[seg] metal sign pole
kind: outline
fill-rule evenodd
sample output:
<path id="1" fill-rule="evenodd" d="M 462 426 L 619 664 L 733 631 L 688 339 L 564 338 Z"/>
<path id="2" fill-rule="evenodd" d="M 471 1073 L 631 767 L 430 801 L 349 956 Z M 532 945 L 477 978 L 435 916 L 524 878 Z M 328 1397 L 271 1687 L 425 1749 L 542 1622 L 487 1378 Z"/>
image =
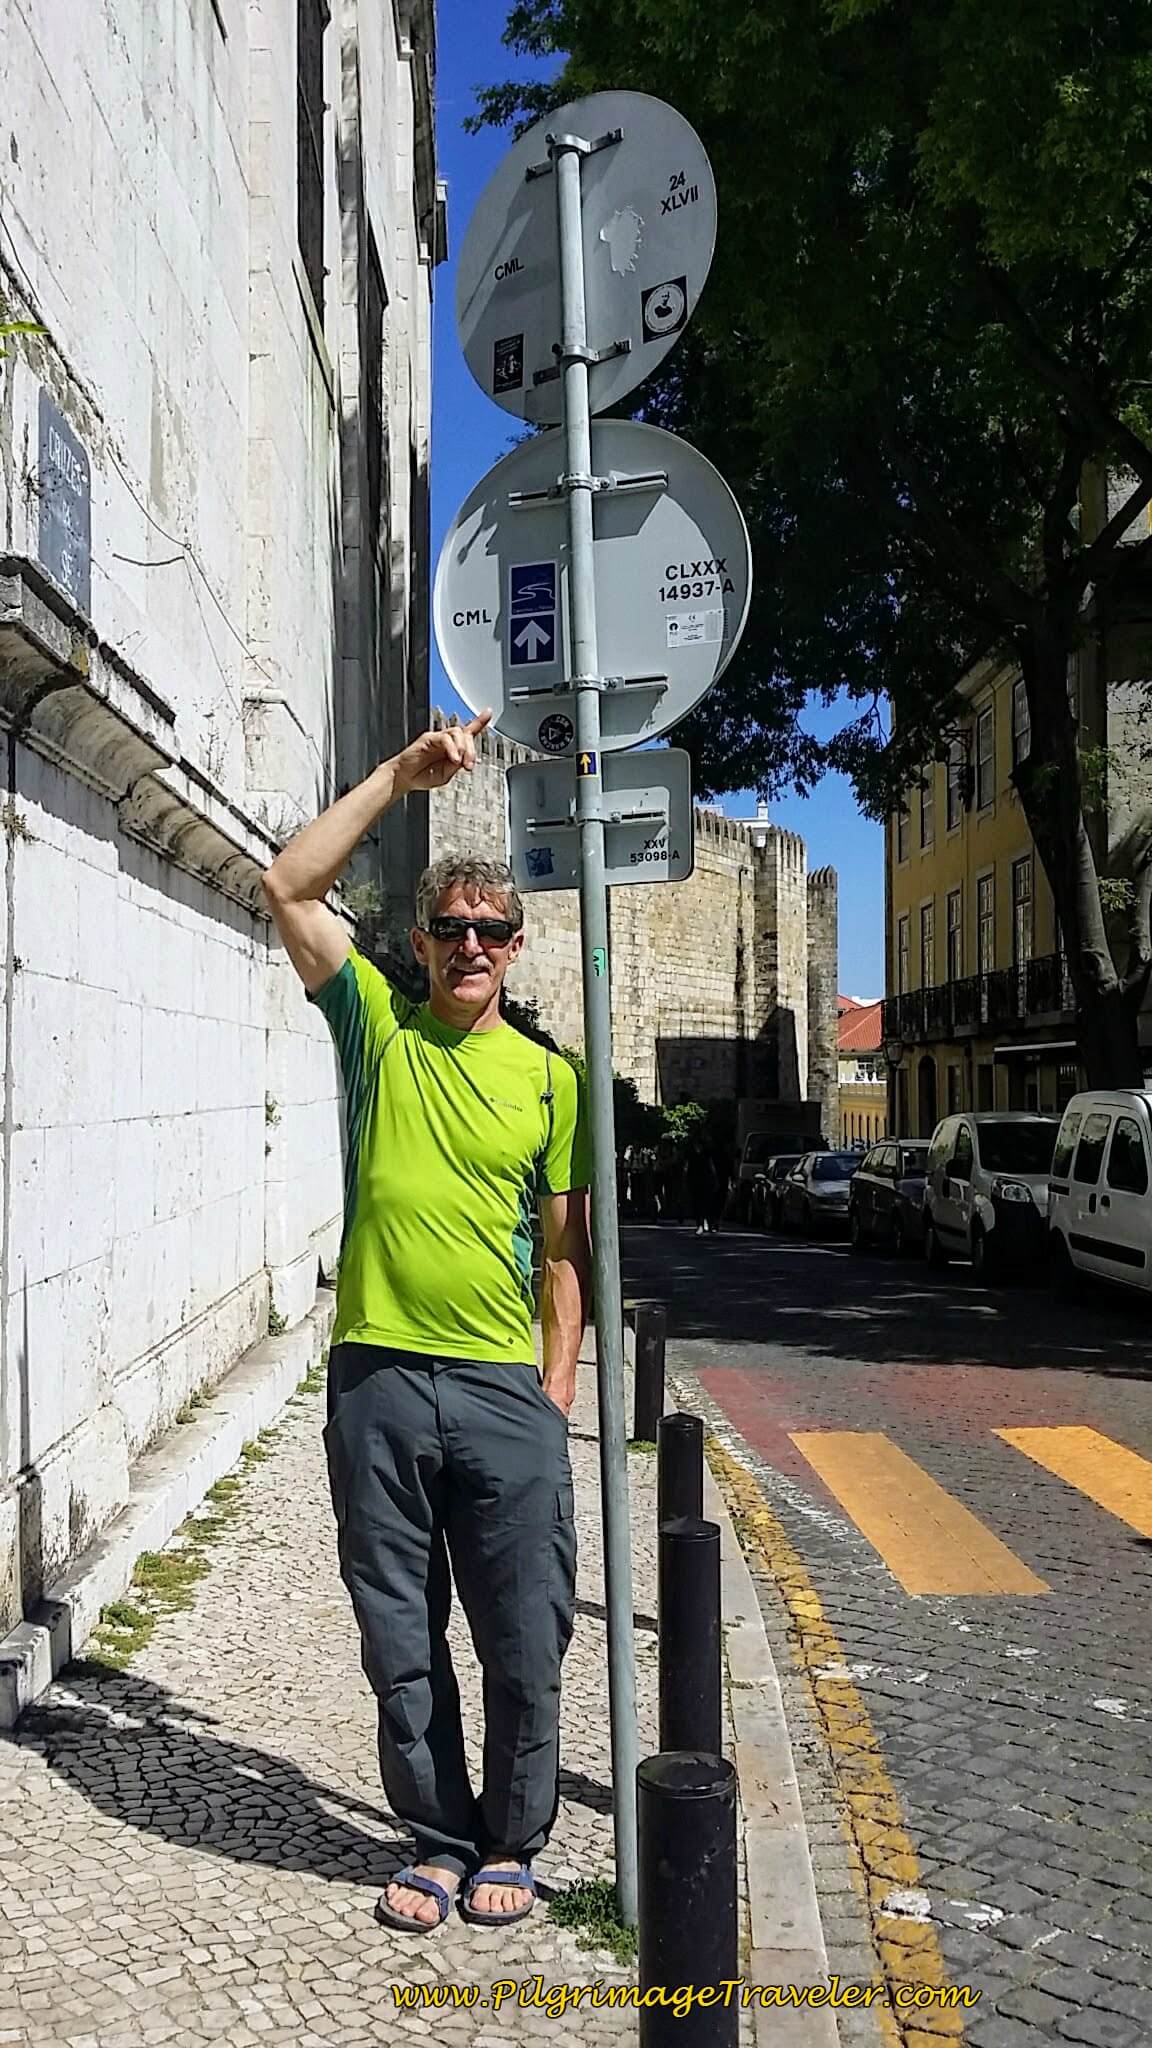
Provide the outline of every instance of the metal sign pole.
<path id="1" fill-rule="evenodd" d="M 579 138 L 560 134 L 549 139 L 557 190 L 562 316 L 562 370 L 569 550 L 570 684 L 576 691 L 577 817 L 580 838 L 582 959 L 587 1072 L 593 1154 L 593 1251 L 617 1895 L 623 1922 L 637 1924 L 636 1772 L 639 1759 L 624 1386 L 623 1329 L 618 1230 L 605 842 L 602 799 L 600 694 L 593 550 L 593 478 L 589 400 L 589 374 L 583 246 L 581 160 L 590 145 Z"/>

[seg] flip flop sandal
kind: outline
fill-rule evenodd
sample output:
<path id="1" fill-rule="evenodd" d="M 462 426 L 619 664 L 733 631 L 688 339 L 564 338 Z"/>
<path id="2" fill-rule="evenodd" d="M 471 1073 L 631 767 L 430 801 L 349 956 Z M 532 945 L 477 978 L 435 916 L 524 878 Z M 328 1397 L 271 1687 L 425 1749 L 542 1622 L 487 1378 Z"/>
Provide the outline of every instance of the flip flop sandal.
<path id="1" fill-rule="evenodd" d="M 389 1885 L 411 1888 L 435 1898 L 438 1908 L 438 1920 L 433 1922 L 400 1913 L 388 1905 L 386 1893 L 380 1895 L 375 1908 L 376 1918 L 383 1924 L 403 1932 L 426 1933 L 433 1932 L 444 1923 L 451 1909 L 453 1895 L 435 1881 L 424 1876 L 411 1867 L 404 1867 L 389 1881 Z"/>
<path id="2" fill-rule="evenodd" d="M 480 1870 L 467 1880 L 460 1901 L 461 1916 L 470 1924 L 480 1925 L 503 1926 L 523 1920 L 529 1916 L 536 1902 L 536 1883 L 527 1865 L 513 1871 L 485 1868 Z M 529 1890 L 532 1896 L 526 1906 L 507 1912 L 487 1912 L 476 1909 L 470 1903 L 474 1892 L 481 1884 Z"/>

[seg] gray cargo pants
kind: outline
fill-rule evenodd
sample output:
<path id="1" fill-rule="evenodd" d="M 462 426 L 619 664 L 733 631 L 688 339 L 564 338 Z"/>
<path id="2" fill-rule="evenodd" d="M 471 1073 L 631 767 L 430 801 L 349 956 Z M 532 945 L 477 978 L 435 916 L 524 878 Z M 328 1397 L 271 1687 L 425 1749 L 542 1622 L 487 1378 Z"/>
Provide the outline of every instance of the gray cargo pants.
<path id="1" fill-rule="evenodd" d="M 498 1849 L 526 1861 L 546 1844 L 558 1806 L 560 1671 L 573 1626 L 576 1548 L 566 1422 L 530 1364 L 495 1365 L 343 1343 L 330 1352 L 325 1440 L 341 1567 L 361 1632 L 363 1668 L 378 1700 L 380 1772 L 390 1807 L 415 1835 L 418 1861 L 436 1861 L 463 1876 Z M 458 1688 L 446 1637 L 451 1600 L 449 1560 L 484 1677 L 483 1789 L 476 1800 L 466 1765 Z"/>

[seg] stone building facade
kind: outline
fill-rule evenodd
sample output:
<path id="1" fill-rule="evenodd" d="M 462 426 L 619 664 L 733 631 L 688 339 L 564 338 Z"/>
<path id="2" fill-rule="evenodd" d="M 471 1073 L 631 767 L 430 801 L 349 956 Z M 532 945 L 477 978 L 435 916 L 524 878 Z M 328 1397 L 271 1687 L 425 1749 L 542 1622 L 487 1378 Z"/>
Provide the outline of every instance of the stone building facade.
<path id="1" fill-rule="evenodd" d="M 620 886 L 609 893 L 615 1067 L 652 1103 L 739 1098 L 821 1101 L 823 1132 L 833 1144 L 837 1135 L 837 896 L 835 871 L 827 867 L 809 875 L 804 840 L 761 819 L 743 823 L 697 807 L 695 873 L 681 884 Z M 528 945 L 508 981 L 511 994 L 537 1004 L 541 1023 L 563 1044 L 583 1043 L 579 903 L 574 891 L 535 892 L 527 901 Z M 507 849 L 506 768 L 531 754 L 498 735 L 483 735 L 476 769 L 427 806 L 431 856 L 464 850 L 505 855 Z"/>
<path id="2" fill-rule="evenodd" d="M 342 1175 L 336 1073 L 326 1027 L 306 1005 L 265 918 L 259 877 L 284 838 L 425 721 L 430 302 L 444 231 L 432 143 L 434 37 L 432 0 L 167 0 L 63 8 L 55 0 L 0 0 L 5 89 L 0 152 L 0 318 L 40 329 L 9 341 L 0 368 L 0 715 L 4 729 L 3 1074 L 0 1239 L 0 1634 L 35 1604 L 127 1499 L 133 1462 L 202 1387 L 215 1383 L 265 1332 L 303 1323 L 339 1244 Z M 423 856 L 424 821 L 398 812 L 359 867 L 385 889 Z"/>

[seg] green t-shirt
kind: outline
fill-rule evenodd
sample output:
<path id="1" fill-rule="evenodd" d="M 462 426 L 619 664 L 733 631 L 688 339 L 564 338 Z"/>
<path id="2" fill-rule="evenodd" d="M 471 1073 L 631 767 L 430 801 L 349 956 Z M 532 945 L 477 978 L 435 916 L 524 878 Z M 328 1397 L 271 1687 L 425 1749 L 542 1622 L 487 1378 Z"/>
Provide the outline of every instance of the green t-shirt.
<path id="1" fill-rule="evenodd" d="M 485 1362 L 531 1362 L 535 1356 L 532 1332 L 532 1214 L 540 1196 L 584 1188 L 589 1180 L 586 1132 L 575 1069 L 504 1023 L 480 1033 L 452 1030 L 396 991 L 374 965 L 353 949 L 337 974 L 310 997 L 329 1022 L 341 1062 L 346 1096 L 345 1212 L 333 1342 L 351 1341 Z"/>

